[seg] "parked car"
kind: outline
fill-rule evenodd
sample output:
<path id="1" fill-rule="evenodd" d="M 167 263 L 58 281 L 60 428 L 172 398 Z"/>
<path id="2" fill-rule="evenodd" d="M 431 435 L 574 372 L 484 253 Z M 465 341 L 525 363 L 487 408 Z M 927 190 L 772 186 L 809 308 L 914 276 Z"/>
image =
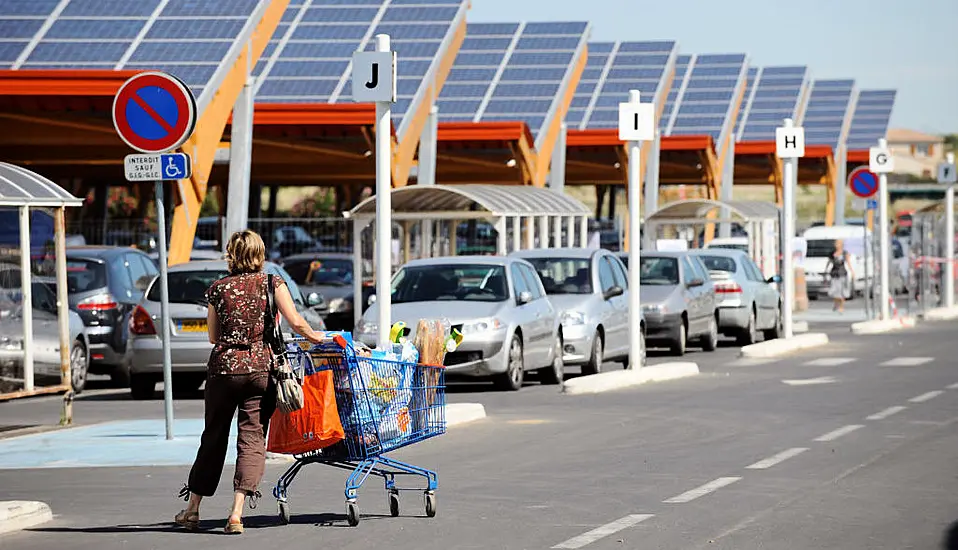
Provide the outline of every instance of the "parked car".
<path id="1" fill-rule="evenodd" d="M 687 252 L 662 252 L 643 253 L 640 261 L 641 277 L 641 299 L 647 326 L 646 338 L 650 345 L 665 344 L 674 355 L 684 355 L 689 342 L 697 341 L 704 351 L 714 351 L 718 343 L 718 316 L 715 289 L 707 270 L 700 260 Z"/>
<path id="2" fill-rule="evenodd" d="M 61 375 L 59 319 L 56 295 L 52 288 L 38 277 L 31 282 L 34 368 L 35 378 L 48 380 L 55 384 L 59 382 Z M 0 371 L 5 364 L 22 367 L 23 339 L 22 296 L 4 292 L 0 297 L 0 347 Z M 83 322 L 76 312 L 68 310 L 69 328 L 71 379 L 73 391 L 79 393 L 84 390 L 87 379 L 90 346 Z"/>
<path id="3" fill-rule="evenodd" d="M 705 245 L 705 249 L 727 249 L 738 250 L 746 252 L 748 251 L 748 236 L 741 236 L 739 237 L 715 238 Z"/>
<path id="4" fill-rule="evenodd" d="M 331 330 L 352 330 L 354 322 L 353 287 L 355 274 L 353 272 L 353 255 L 348 253 L 326 253 L 310 252 L 292 256 L 282 260 L 281 265 L 301 287 L 305 293 L 317 293 L 323 300 L 316 310 L 323 315 L 327 327 Z M 375 292 L 371 282 L 363 280 L 362 290 L 362 307 L 368 307 L 369 296 Z M 364 261 L 364 273 L 372 273 L 371 263 Z"/>
<path id="5" fill-rule="evenodd" d="M 421 318 L 446 319 L 463 334 L 464 340 L 456 351 L 446 354 L 445 365 L 449 374 L 483 377 L 492 376 L 497 388 L 513 391 L 521 389 L 526 370 L 536 370 L 544 383 L 557 384 L 563 377 L 563 336 L 558 314 L 551 303 L 533 266 L 527 261 L 515 257 L 484 256 L 480 257 L 441 257 L 413 261 L 401 267 L 392 278 L 392 322 L 402 321 L 412 329 L 411 339 Z M 364 314 L 353 336 L 370 346 L 375 344 L 379 330 L 390 330 L 377 324 L 379 302 L 375 302 Z"/>
<path id="6" fill-rule="evenodd" d="M 583 374 L 594 374 L 601 371 L 603 363 L 608 360 L 621 362 L 628 368 L 630 351 L 629 324 L 629 292 L 627 270 L 612 252 L 602 249 L 559 248 L 517 251 L 511 255 L 527 260 L 535 267 L 549 299 L 559 313 L 563 337 L 564 364 L 581 366 Z M 644 345 L 640 357 L 640 364 L 644 364 Z M 640 322 L 640 329 L 644 337 L 644 322 Z"/>
<path id="7" fill-rule="evenodd" d="M 170 314 L 171 354 L 175 388 L 197 390 L 205 379 L 207 364 L 212 346 L 209 342 L 207 322 L 208 305 L 205 295 L 211 284 L 227 275 L 227 262 L 221 260 L 188 262 L 169 267 L 168 275 Z M 134 399 L 150 399 L 154 393 L 156 383 L 162 379 L 162 345 L 157 328 L 162 321 L 160 307 L 160 286 L 156 279 L 150 286 L 145 296 L 135 309 L 130 321 L 131 342 L 129 348 L 131 394 Z M 298 286 L 284 269 L 268 261 L 263 269 L 268 273 L 282 277 L 288 286 L 297 310 L 314 329 L 326 330 L 322 318 L 311 309 Z M 280 326 L 287 335 L 293 331 L 283 318 Z"/>
<path id="8" fill-rule="evenodd" d="M 109 374 L 115 383 L 125 385 L 129 384 L 129 366 L 125 359 L 127 345 L 129 316 L 143 296 L 143 292 L 158 273 L 157 268 L 145 253 L 132 248 L 123 248 L 90 246 L 86 247 L 67 248 L 66 255 L 68 292 L 70 308 L 78 313 L 84 324 L 89 341 L 90 363 L 88 372 L 96 374 Z"/>
<path id="9" fill-rule="evenodd" d="M 198 249 L 194 247 L 190 253 L 190 261 L 215 260 L 223 259 L 224 255 L 221 251 L 212 249 Z M 158 270 L 159 252 L 155 251 L 148 253 L 148 255 Z"/>
<path id="10" fill-rule="evenodd" d="M 704 263 L 714 284 L 718 303 L 718 318 L 719 330 L 723 335 L 735 337 L 740 345 L 748 345 L 756 342 L 760 331 L 766 340 L 779 338 L 782 332 L 781 299 L 779 291 L 771 285 L 781 282 L 777 275 L 765 280 L 756 264 L 744 251 L 725 249 L 706 249 L 689 251 Z"/>

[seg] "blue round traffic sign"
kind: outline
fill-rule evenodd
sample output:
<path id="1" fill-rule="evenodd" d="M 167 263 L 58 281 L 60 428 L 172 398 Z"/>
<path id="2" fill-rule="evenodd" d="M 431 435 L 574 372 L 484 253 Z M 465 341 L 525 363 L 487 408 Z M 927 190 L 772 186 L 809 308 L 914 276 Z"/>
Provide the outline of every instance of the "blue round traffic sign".
<path id="1" fill-rule="evenodd" d="M 183 82 L 167 73 L 147 72 L 132 77 L 120 88 L 114 100 L 113 111 L 114 125 L 121 139 L 134 149 L 146 153 L 160 153 L 173 150 L 187 140 L 194 130 L 196 118 L 196 107 L 194 95 Z"/>
<path id="2" fill-rule="evenodd" d="M 861 198 L 869 198 L 873 196 L 877 193 L 879 184 L 879 179 L 877 175 L 865 167 L 859 167 L 852 172 L 848 178 L 848 184 L 851 191 L 857 196 Z"/>

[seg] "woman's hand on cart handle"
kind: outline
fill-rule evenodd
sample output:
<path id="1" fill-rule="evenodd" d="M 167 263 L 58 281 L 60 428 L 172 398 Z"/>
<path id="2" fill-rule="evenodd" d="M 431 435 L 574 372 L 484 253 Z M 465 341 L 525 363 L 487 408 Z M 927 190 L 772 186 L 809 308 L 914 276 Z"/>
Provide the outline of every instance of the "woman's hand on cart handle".
<path id="1" fill-rule="evenodd" d="M 321 344 L 329 341 L 329 337 L 328 337 L 326 332 L 318 331 L 310 331 L 310 334 L 304 335 L 305 338 L 313 344 Z"/>

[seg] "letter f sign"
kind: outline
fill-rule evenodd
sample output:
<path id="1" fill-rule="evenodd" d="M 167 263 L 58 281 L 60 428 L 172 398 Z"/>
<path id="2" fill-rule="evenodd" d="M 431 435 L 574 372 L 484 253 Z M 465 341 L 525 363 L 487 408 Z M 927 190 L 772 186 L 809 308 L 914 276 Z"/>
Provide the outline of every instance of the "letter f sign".
<path id="1" fill-rule="evenodd" d="M 371 80 L 365 83 L 365 87 L 368 89 L 374 89 L 378 87 L 379 81 L 379 63 L 371 63 Z"/>

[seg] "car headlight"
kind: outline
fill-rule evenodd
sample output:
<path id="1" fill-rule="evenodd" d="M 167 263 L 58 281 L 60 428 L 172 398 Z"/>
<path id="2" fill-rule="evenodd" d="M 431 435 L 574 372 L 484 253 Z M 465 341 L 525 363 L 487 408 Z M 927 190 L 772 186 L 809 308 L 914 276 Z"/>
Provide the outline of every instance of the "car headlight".
<path id="1" fill-rule="evenodd" d="M 583 312 L 575 311 L 564 311 L 560 316 L 560 323 L 564 325 L 581 325 L 585 323 L 585 315 Z"/>
<path id="2" fill-rule="evenodd" d="M 467 323 L 463 323 L 461 331 L 463 335 L 487 332 L 497 330 L 503 327 L 503 325 L 498 318 L 490 318 L 488 319 L 482 319 Z"/>
<path id="3" fill-rule="evenodd" d="M 328 302 L 328 308 L 329 312 L 335 312 L 344 311 L 350 309 L 351 301 L 344 298 L 334 298 Z"/>
<path id="4" fill-rule="evenodd" d="M 369 322 L 362 318 L 356 326 L 356 332 L 363 334 L 376 334 L 378 331 L 378 325 L 375 323 Z"/>
<path id="5" fill-rule="evenodd" d="M 667 307 L 663 304 L 651 304 L 649 305 L 643 305 L 642 308 L 645 313 L 660 314 L 664 314 L 668 311 Z"/>

